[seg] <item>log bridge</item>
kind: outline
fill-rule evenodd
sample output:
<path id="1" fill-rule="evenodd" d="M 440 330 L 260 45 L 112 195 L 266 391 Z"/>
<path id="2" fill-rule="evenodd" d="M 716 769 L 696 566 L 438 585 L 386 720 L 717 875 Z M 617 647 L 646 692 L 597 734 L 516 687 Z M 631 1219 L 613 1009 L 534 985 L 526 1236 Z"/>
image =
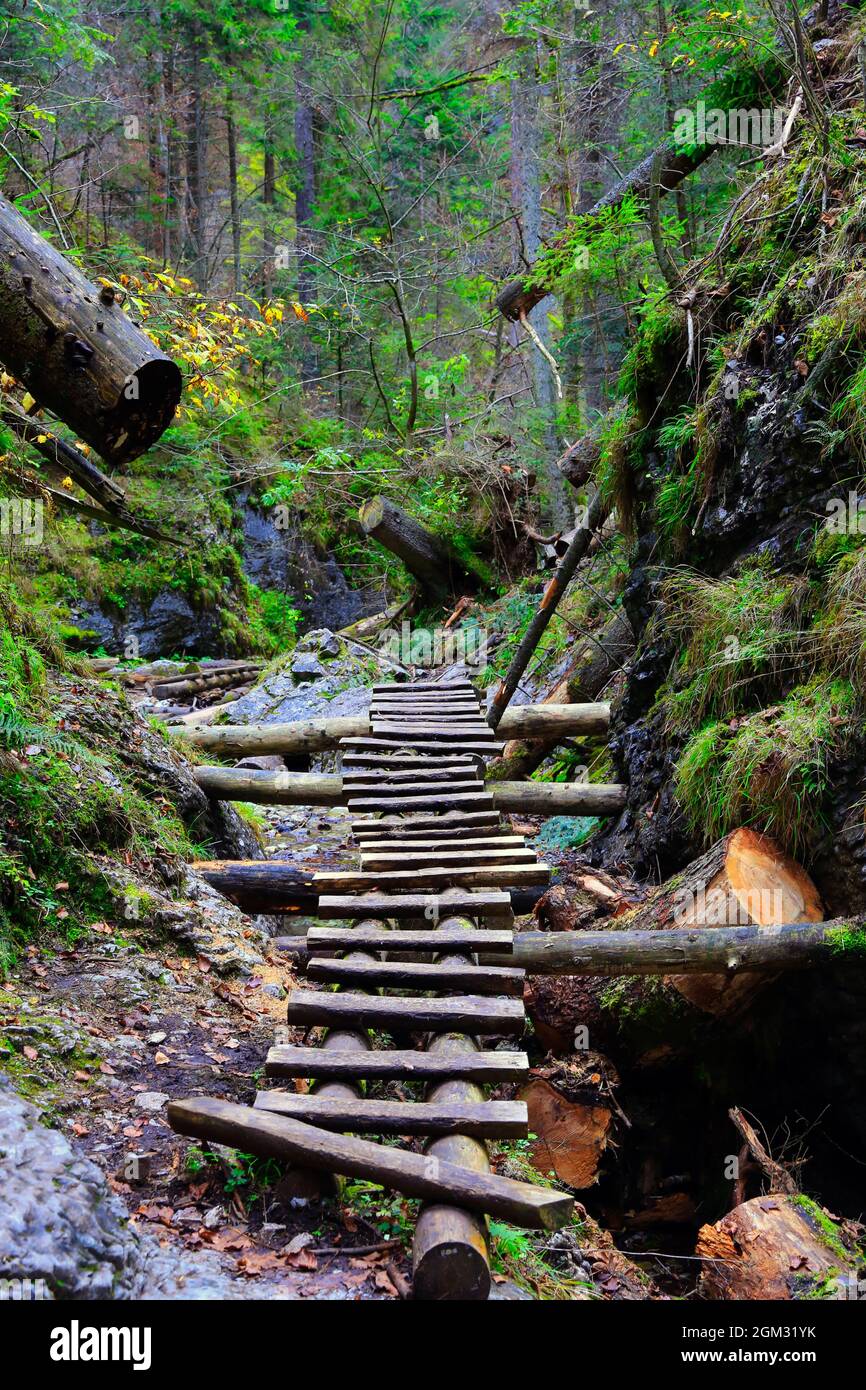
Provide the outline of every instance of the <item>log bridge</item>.
<path id="1" fill-rule="evenodd" d="M 492 1171 L 487 1141 L 526 1138 L 529 1120 L 524 1102 L 487 1098 L 486 1087 L 527 1080 L 530 1062 L 518 1044 L 524 1029 L 524 969 L 508 962 L 515 946 L 511 890 L 545 886 L 551 873 L 519 835 L 507 833 L 483 773 L 487 759 L 501 750 L 469 680 L 374 686 L 368 731 L 341 739 L 341 794 L 356 818 L 351 829 L 361 848 L 358 871 L 318 872 L 312 880 L 319 924 L 306 932 L 306 978 L 323 988 L 295 988 L 287 1004 L 288 1023 L 322 1038 L 320 1046 L 278 1045 L 269 1051 L 264 1071 L 274 1087 L 259 1091 L 251 1108 L 203 1096 L 170 1104 L 168 1119 L 178 1133 L 290 1161 L 294 1168 L 369 1179 L 422 1201 L 414 1236 L 413 1291 L 421 1299 L 487 1299 L 491 1286 L 486 1218 L 491 1215 L 526 1228 L 553 1230 L 571 1219 L 572 1198 L 554 1188 L 513 1180 Z M 404 1138 L 416 1146 L 399 1148 L 373 1142 L 368 1135 Z M 376 1083 L 390 1083 L 387 1099 L 367 1090 Z"/>

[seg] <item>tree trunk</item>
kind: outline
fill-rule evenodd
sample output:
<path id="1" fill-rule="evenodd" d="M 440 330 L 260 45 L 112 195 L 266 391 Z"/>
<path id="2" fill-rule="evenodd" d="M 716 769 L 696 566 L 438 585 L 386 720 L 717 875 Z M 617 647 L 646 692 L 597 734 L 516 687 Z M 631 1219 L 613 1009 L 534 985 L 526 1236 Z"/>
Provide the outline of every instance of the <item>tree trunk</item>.
<path id="1" fill-rule="evenodd" d="M 845 1299 L 847 1287 L 853 1285 L 856 1295 L 859 1254 L 843 1223 L 808 1198 L 775 1192 L 741 1204 L 714 1225 L 705 1225 L 699 1230 L 696 1254 L 704 1261 L 698 1288 L 702 1297 L 714 1300 L 795 1300 L 818 1296 L 829 1286 L 829 1295 Z"/>
<path id="2" fill-rule="evenodd" d="M 745 1010 L 775 976 L 769 965 L 766 970 L 743 973 L 671 973 L 658 978 L 623 975 L 614 981 L 535 980 L 529 1012 L 551 1045 L 568 1046 L 575 1027 L 587 1026 L 593 1048 L 616 1048 L 645 1065 L 666 1061 L 694 1046 L 710 1024 L 723 1023 Z M 653 940 L 673 929 L 692 932 L 698 953 L 706 931 L 706 949 L 712 952 L 717 928 L 739 927 L 763 928 L 823 921 L 818 893 L 805 871 L 767 837 L 743 828 L 728 836 L 651 895 L 643 904 L 617 919 L 618 930 L 647 942 L 647 956 Z"/>
<path id="3" fill-rule="evenodd" d="M 243 288 L 241 258 L 241 222 L 239 206 L 238 187 L 237 137 L 233 109 L 232 97 L 229 93 L 226 100 L 225 118 L 227 133 L 231 225 L 232 237 L 232 256 L 234 293 L 240 294 Z"/>
<path id="4" fill-rule="evenodd" d="M 573 1189 L 587 1189 L 597 1181 L 600 1164 L 608 1142 L 612 1119 L 610 1092 L 619 1079 L 611 1066 L 599 1054 L 585 1052 L 571 1056 L 568 1061 L 552 1062 L 534 1070 L 531 1079 L 517 1096 L 527 1104 L 530 1133 L 536 1136 L 530 1150 L 532 1162 L 539 1172 L 548 1175 L 553 1171 L 561 1182 Z"/>
<path id="5" fill-rule="evenodd" d="M 190 241 L 192 275 L 200 289 L 207 289 L 208 272 L 206 246 L 205 172 L 206 156 L 206 120 L 202 81 L 200 24 L 196 21 L 194 25 L 191 44 L 186 139 L 186 163 L 187 179 L 186 194 L 187 224 Z"/>
<path id="6" fill-rule="evenodd" d="M 114 465 L 136 458 L 155 442 L 171 422 L 181 395 L 181 372 L 123 312 L 109 287 L 98 288 L 39 235 L 7 201 L 0 198 L 0 356 L 7 371 L 24 385 L 36 401 L 70 426 L 78 436 Z"/>
<path id="7" fill-rule="evenodd" d="M 297 272 L 297 299 L 303 306 L 316 299 L 315 278 L 316 263 L 312 253 L 313 220 L 316 188 L 314 112 L 305 61 L 302 55 L 295 65 L 295 108 L 294 121 L 295 155 L 297 173 L 295 187 L 295 237 Z M 318 373 L 316 350 L 305 327 L 302 338 L 301 381 L 304 389 L 309 390 Z M 308 36 L 310 26 L 308 17 L 299 20 L 299 30 Z"/>
<path id="8" fill-rule="evenodd" d="M 520 220 L 523 258 L 531 264 L 538 258 L 542 242 L 542 197 L 539 146 L 539 84 L 535 43 L 529 43 L 517 54 L 520 74 L 511 81 L 511 152 L 510 173 L 512 204 Z M 569 525 L 571 509 L 556 462 L 560 449 L 557 422 L 557 401 L 551 364 L 535 341 L 529 348 L 535 405 L 541 415 L 544 460 L 541 516 L 546 526 L 553 528 Z M 529 307 L 527 319 L 541 343 L 549 350 L 550 332 L 547 314 Z"/>
<path id="9" fill-rule="evenodd" d="M 341 775 L 278 772 L 202 766 L 194 769 L 194 775 L 200 787 L 209 795 L 219 799 L 290 805 L 344 805 L 349 796 L 359 797 L 357 786 L 346 791 Z M 545 816 L 562 815 L 612 815 L 625 805 L 625 788 L 612 784 L 508 782 L 491 784 L 488 789 L 498 810 Z M 401 783 L 394 795 L 403 810 L 407 792 Z M 393 790 L 385 784 L 377 789 L 377 794 L 386 797 Z M 440 790 L 436 795 L 443 808 L 447 799 Z M 484 790 L 482 784 L 477 783 L 479 794 Z M 457 804 L 462 804 L 462 794 L 458 794 Z"/>
<path id="10" fill-rule="evenodd" d="M 429 594 L 442 597 L 467 584 L 477 589 L 479 580 L 453 553 L 445 543 L 433 535 L 396 504 L 380 496 L 376 496 L 363 504 L 359 512 L 359 520 L 364 532 L 400 558 Z"/>

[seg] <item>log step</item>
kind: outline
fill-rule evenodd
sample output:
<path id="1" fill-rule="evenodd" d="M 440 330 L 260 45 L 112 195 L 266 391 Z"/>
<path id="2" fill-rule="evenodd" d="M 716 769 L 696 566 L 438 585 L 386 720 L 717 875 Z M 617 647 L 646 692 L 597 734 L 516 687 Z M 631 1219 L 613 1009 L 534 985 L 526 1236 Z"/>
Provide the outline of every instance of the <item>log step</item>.
<path id="1" fill-rule="evenodd" d="M 404 770 L 392 766 L 386 769 L 379 770 L 343 768 L 343 786 L 354 791 L 365 792 L 369 790 L 376 791 L 387 789 L 388 793 L 406 792 L 421 785 L 426 789 L 444 782 L 450 787 L 471 785 L 478 786 L 480 779 L 480 773 L 477 767 L 447 764 L 442 767 Z"/>
<path id="2" fill-rule="evenodd" d="M 439 1203 L 449 1203 L 492 1216 L 528 1229 L 555 1230 L 571 1220 L 573 1199 L 560 1192 L 473 1170 L 424 1154 L 414 1153 L 350 1136 L 334 1134 L 293 1119 L 211 1098 L 171 1102 L 166 1113 L 172 1129 L 189 1137 L 222 1143 L 258 1156 L 288 1159 L 300 1166 L 366 1179 L 411 1196 Z"/>
<path id="3" fill-rule="evenodd" d="M 413 695 L 419 692 L 447 693 L 466 692 L 476 693 L 474 685 L 468 680 L 463 677 L 446 682 L 424 681 L 414 681 L 410 683 L 376 683 L 370 687 L 373 694 L 402 694 Z"/>
<path id="4" fill-rule="evenodd" d="M 360 927 L 344 928 L 310 927 L 306 935 L 307 948 L 313 953 L 317 950 L 355 950 L 386 951 L 390 954 L 400 952 L 430 952 L 461 951 L 509 954 L 513 951 L 514 932 L 506 929 L 484 928 L 394 930 Z M 373 915 L 366 912 L 360 915 L 367 916 Z"/>
<path id="5" fill-rule="evenodd" d="M 436 756 L 393 753 L 389 755 L 356 753 L 346 751 L 341 754 L 341 764 L 345 774 L 346 770 L 380 769 L 419 770 L 424 771 L 441 767 L 460 766 L 471 775 L 476 768 L 483 768 L 483 760 L 480 754 L 464 754 L 461 749 L 461 753 L 446 753 Z"/>
<path id="6" fill-rule="evenodd" d="M 526 973 L 520 968 L 467 965 L 424 964 L 387 961 L 334 960 L 314 958 L 306 965 L 306 973 L 311 979 L 358 987 L 412 988 L 420 990 L 461 991 L 466 990 L 478 994 L 522 997 Z"/>
<path id="7" fill-rule="evenodd" d="M 374 720 L 371 724 L 371 733 L 374 738 L 402 739 L 413 743 L 446 743 L 456 745 L 465 742 L 480 745 L 482 749 L 488 747 L 495 742 L 495 733 L 489 726 L 481 722 L 466 726 L 450 721 L 439 725 L 414 723 L 404 726 L 397 722 L 380 720 Z"/>
<path id="8" fill-rule="evenodd" d="M 359 735 L 341 739 L 338 746 L 342 749 L 355 749 L 361 751 L 374 751 L 389 752 L 407 750 L 414 752 L 427 751 L 435 752 L 441 755 L 443 750 L 440 742 L 419 739 L 414 736 L 409 740 L 394 736 L 383 738 Z M 478 741 L 460 741 L 459 753 L 474 752 L 489 758 L 498 755 L 504 751 L 504 743 L 500 741 L 490 742 L 486 739 Z"/>
<path id="9" fill-rule="evenodd" d="M 401 788 L 392 789 L 393 795 L 383 795 L 381 791 L 374 795 L 366 794 L 358 797 L 351 788 L 352 795 L 345 802 L 348 809 L 360 813 L 390 813 L 413 810 L 440 811 L 459 809 L 491 809 L 493 800 L 488 792 L 455 790 L 449 787 L 447 791 L 441 788 L 434 794 L 429 793 L 425 796 L 413 796 L 409 806 Z"/>
<path id="10" fill-rule="evenodd" d="M 522 1000 L 467 995 L 441 998 L 387 996 L 296 990 L 290 993 L 287 1006 L 288 1023 L 307 1027 L 317 1025 L 410 1030 L 444 1032 L 455 1030 L 473 1035 L 521 1035 L 526 1024 Z"/>
<path id="11" fill-rule="evenodd" d="M 514 846 L 496 847 L 498 842 L 492 842 L 490 846 L 464 848 L 467 842 L 458 842 L 459 848 L 440 846 L 425 850 L 420 847 L 375 849 L 366 844 L 362 847 L 361 868 L 365 872 L 406 869 L 410 867 L 465 867 L 500 864 L 504 866 L 537 862 L 535 851 L 529 847 Z"/>
<path id="12" fill-rule="evenodd" d="M 436 839 L 420 831 L 418 838 L 409 839 L 395 834 L 378 840 L 364 840 L 360 849 L 364 856 L 374 853 L 413 853 L 462 851 L 483 848 L 485 852 L 500 849 L 527 849 L 524 837 L 517 835 L 500 834 L 478 835 L 468 834 L 462 837 Z"/>
<path id="13" fill-rule="evenodd" d="M 440 899 L 435 893 L 369 894 L 326 894 L 319 897 L 316 916 L 321 919 L 380 918 L 388 920 L 410 917 L 433 921 L 454 915 L 490 918 L 503 918 L 509 922 L 514 921 L 510 893 L 491 891 L 466 894 L 460 898 L 450 894 L 447 900 Z"/>
<path id="14" fill-rule="evenodd" d="M 313 886 L 320 894 L 359 893 L 377 889 L 396 893 L 424 889 L 435 891 L 448 887 L 521 887 L 549 882 L 550 868 L 546 863 L 537 861 L 529 864 L 507 864 L 487 863 L 449 867 L 421 867 L 410 869 L 383 869 L 375 872 L 331 871 L 316 872 L 313 877 Z"/>
<path id="15" fill-rule="evenodd" d="M 394 833 L 408 837 L 423 833 L 431 836 L 496 833 L 502 825 L 500 813 L 496 809 L 464 812 L 454 812 L 437 815 L 414 815 L 410 820 L 396 817 L 355 821 L 351 825 L 351 831 L 359 840 L 378 836 L 383 833 Z"/>
<path id="16" fill-rule="evenodd" d="M 342 1132 L 408 1135 L 428 1135 L 461 1134 L 490 1139 L 525 1138 L 528 1132 L 528 1118 L 525 1104 L 521 1102 L 499 1101 L 431 1103 L 332 1098 L 317 1095 L 277 1091 L 257 1092 L 255 1108 Z"/>
<path id="17" fill-rule="evenodd" d="M 526 1080 L 529 1075 L 529 1060 L 524 1052 L 480 1051 L 445 1053 L 432 1053 L 409 1050 L 348 1051 L 285 1045 L 271 1047 L 267 1055 L 265 1071 L 268 1076 L 319 1079 L 417 1080 L 421 1081 L 464 1080 L 482 1084 Z"/>

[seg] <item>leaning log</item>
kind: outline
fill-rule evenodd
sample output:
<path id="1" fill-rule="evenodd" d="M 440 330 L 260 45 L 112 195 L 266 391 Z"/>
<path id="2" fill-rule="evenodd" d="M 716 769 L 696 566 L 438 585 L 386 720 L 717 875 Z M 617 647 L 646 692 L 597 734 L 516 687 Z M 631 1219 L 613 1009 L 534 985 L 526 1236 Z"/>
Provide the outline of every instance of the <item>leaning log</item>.
<path id="1" fill-rule="evenodd" d="M 633 652 L 635 643 L 633 630 L 623 610 L 618 610 L 600 631 L 578 644 L 574 659 L 567 674 L 550 693 L 549 700 L 534 708 L 576 707 L 575 702 L 595 701 Z M 529 777 L 565 736 L 579 736 L 592 731 L 573 727 L 566 733 L 561 728 L 556 736 L 542 726 L 536 731 L 541 737 L 531 737 L 515 733 L 515 718 L 523 707 L 507 708 L 499 724 L 499 732 L 510 736 L 501 759 L 491 765 L 490 776 L 499 780 Z"/>
<path id="2" fill-rule="evenodd" d="M 37 402 L 71 427 L 78 436 L 114 465 L 136 458 L 160 437 L 174 416 L 181 394 L 181 371 L 123 311 L 112 288 L 94 285 L 20 215 L 8 201 L 0 197 L 0 350 L 6 370 L 26 387 Z"/>
<path id="3" fill-rule="evenodd" d="M 357 795 L 357 789 L 345 789 L 340 774 L 316 774 L 266 771 L 202 765 L 194 769 L 195 780 L 205 793 L 218 799 L 270 804 L 338 806 L 346 804 L 349 795 Z M 488 788 L 495 808 L 502 811 L 544 816 L 567 815 L 613 815 L 625 805 L 626 788 L 618 785 L 583 783 L 500 782 L 490 784 Z"/>
<path id="4" fill-rule="evenodd" d="M 410 1196 L 436 1201 L 456 1201 L 471 1210 L 489 1214 L 530 1229 L 554 1230 L 570 1221 L 574 1201 L 566 1194 L 490 1174 L 476 1173 L 452 1163 L 353 1137 L 326 1132 L 304 1122 L 212 1098 L 201 1097 L 171 1103 L 166 1110 L 169 1124 L 176 1132 L 195 1138 L 219 1142 L 259 1156 L 293 1160 L 302 1165 L 367 1179 Z"/>
<path id="5" fill-rule="evenodd" d="M 479 576 L 471 571 L 439 537 L 435 536 L 395 503 L 381 496 L 376 496 L 363 504 L 359 512 L 359 521 L 364 532 L 400 559 L 431 596 L 442 597 L 468 584 L 474 588 L 478 588 Z"/>
<path id="6" fill-rule="evenodd" d="M 226 757 L 268 754 L 291 755 L 319 752 L 336 747 L 343 738 L 365 737 L 370 731 L 369 715 L 363 714 L 278 724 L 252 725 L 225 725 L 204 729 L 179 729 L 175 732 L 196 746 Z M 589 702 L 551 702 L 538 705 L 519 706 L 506 711 L 499 725 L 501 733 L 515 738 L 524 737 L 542 738 L 558 741 L 566 737 L 601 734 L 609 727 L 610 707 L 607 703 Z"/>

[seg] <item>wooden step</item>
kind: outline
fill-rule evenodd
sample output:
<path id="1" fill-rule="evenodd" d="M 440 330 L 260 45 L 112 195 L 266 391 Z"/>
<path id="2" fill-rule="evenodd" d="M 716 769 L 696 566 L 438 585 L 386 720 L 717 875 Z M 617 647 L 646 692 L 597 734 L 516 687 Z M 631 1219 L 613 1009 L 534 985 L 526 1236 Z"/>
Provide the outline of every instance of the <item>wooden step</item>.
<path id="1" fill-rule="evenodd" d="M 481 1139 L 524 1139 L 528 1132 L 528 1117 L 525 1103 L 512 1101 L 444 1102 L 435 1103 L 392 1101 L 373 1099 L 345 1099 L 282 1091 L 261 1091 L 256 1094 L 255 1108 L 313 1124 L 323 1129 L 354 1133 L 412 1135 L 464 1134 Z"/>
<path id="2" fill-rule="evenodd" d="M 433 1156 L 382 1145 L 352 1136 L 332 1133 L 290 1118 L 212 1098 L 203 1097 L 170 1103 L 166 1113 L 173 1131 L 191 1137 L 221 1143 L 247 1153 L 291 1161 L 295 1166 L 319 1169 L 343 1175 L 365 1179 L 427 1202 L 452 1204 L 489 1215 L 527 1229 L 554 1230 L 568 1223 L 572 1217 L 573 1199 L 553 1189 L 523 1183 L 486 1172 L 478 1172 Z"/>
<path id="3" fill-rule="evenodd" d="M 378 889 L 382 891 L 398 893 L 426 889 L 432 892 L 448 887 L 521 887 L 549 882 L 550 868 L 546 863 L 536 861 L 525 865 L 486 863 L 445 867 L 421 867 L 410 869 L 383 869 L 372 872 L 348 871 L 320 871 L 313 875 L 313 886 L 320 894 L 361 893 Z"/>
<path id="4" fill-rule="evenodd" d="M 462 793 L 477 793 L 482 785 L 476 776 L 470 776 L 465 769 L 458 769 L 455 775 L 445 777 L 435 772 L 424 774 L 411 773 L 407 776 L 398 772 L 371 779 L 368 775 L 349 775 L 348 786 L 353 796 L 401 797 L 409 799 L 444 794 L 450 797 Z"/>
<path id="5" fill-rule="evenodd" d="M 409 917 L 433 921 L 460 915 L 488 918 L 502 918 L 509 922 L 513 921 L 510 893 L 489 890 L 484 892 L 468 893 L 458 899 L 450 894 L 447 900 L 441 900 L 436 893 L 406 893 L 326 894 L 320 896 L 315 914 L 320 919 L 357 919 L 370 918 L 391 920 Z"/>
<path id="6" fill-rule="evenodd" d="M 404 739 L 413 743 L 448 743 L 456 746 L 464 742 L 488 746 L 495 741 L 495 732 L 487 725 L 477 721 L 471 724 L 464 724 L 450 721 L 439 724 L 415 723 L 403 725 L 396 721 L 374 720 L 371 724 L 371 735 L 376 738 Z"/>
<path id="7" fill-rule="evenodd" d="M 343 784 L 355 790 L 365 791 L 371 789 L 378 791 L 382 788 L 397 791 L 419 786 L 426 788 L 443 783 L 452 786 L 456 784 L 477 786 L 480 779 L 479 769 L 468 764 L 456 765 L 447 763 L 441 767 L 404 770 L 393 766 L 381 769 L 359 769 L 343 768 Z"/>
<path id="8" fill-rule="evenodd" d="M 366 819 L 352 822 L 350 831 L 360 840 L 383 833 L 403 835 L 410 837 L 420 834 L 435 836 L 444 835 L 460 836 L 464 833 L 483 834 L 496 832 L 502 825 L 501 813 L 495 810 L 455 812 L 436 815 L 413 815 L 411 819 L 397 818 Z"/>
<path id="9" fill-rule="evenodd" d="M 394 961 L 362 961 L 313 958 L 306 965 L 306 974 L 312 979 L 362 988 L 405 988 L 436 991 L 467 991 L 476 994 L 522 997 L 526 973 L 520 968 L 467 965 L 424 964 Z"/>
<path id="10" fill-rule="evenodd" d="M 414 681 L 410 683 L 375 683 L 370 688 L 374 695 L 382 694 L 407 693 L 413 695 L 420 692 L 451 693 L 471 691 L 476 694 L 475 687 L 468 679 L 460 678 L 446 682 L 426 681 Z"/>
<path id="11" fill-rule="evenodd" d="M 402 750 L 413 752 L 430 751 L 441 755 L 443 751 L 440 741 L 430 741 L 413 736 L 409 739 L 402 739 L 396 734 L 386 738 L 372 737 L 368 735 L 361 735 L 343 738 L 338 745 L 340 749 L 364 751 L 397 752 Z M 461 741 L 458 751 L 462 754 L 469 752 L 476 753 L 486 758 L 497 756 L 503 752 L 505 745 L 500 741 L 489 742 L 486 738 L 479 741 Z"/>
<path id="12" fill-rule="evenodd" d="M 402 714 L 417 714 L 428 715 L 441 713 L 448 717 L 465 713 L 470 713 L 476 716 L 480 715 L 480 704 L 475 696 L 467 696 L 462 698 L 452 697 L 445 699 L 428 696 L 423 697 L 419 696 L 414 700 L 381 696 L 373 699 L 370 705 L 370 712 L 398 712 Z"/>
<path id="13" fill-rule="evenodd" d="M 395 1028 L 416 1031 L 458 1031 L 474 1035 L 521 1035 L 524 1029 L 525 1017 L 522 1000 L 468 995 L 443 998 L 384 996 L 304 990 L 295 990 L 290 993 L 287 1005 L 288 1024 L 308 1027 L 316 1025 L 379 1028 L 389 1031 Z"/>
<path id="14" fill-rule="evenodd" d="M 460 767 L 471 774 L 483 767 L 483 759 L 479 754 L 465 755 L 461 749 L 461 753 L 445 752 L 435 756 L 400 753 L 385 754 L 345 752 L 341 753 L 341 764 L 345 774 L 347 770 L 381 769 L 386 770 L 396 769 L 410 771 L 424 771 L 441 767 Z"/>
<path id="15" fill-rule="evenodd" d="M 362 855 L 366 856 L 372 853 L 413 853 L 462 851 L 480 848 L 493 850 L 502 849 L 527 849 L 523 836 L 503 834 L 468 834 L 464 837 L 430 837 L 428 832 L 420 832 L 417 838 L 407 839 L 396 834 L 376 840 L 364 839 L 361 846 Z"/>
<path id="16" fill-rule="evenodd" d="M 483 1084 L 525 1081 L 529 1075 L 529 1060 L 525 1053 L 507 1051 L 436 1053 L 394 1049 L 386 1050 L 352 1051 L 280 1045 L 270 1048 L 264 1069 L 268 1076 L 319 1079 L 417 1080 L 422 1081 L 465 1080 Z"/>
<path id="17" fill-rule="evenodd" d="M 473 865 L 512 864 L 533 863 L 538 861 L 533 848 L 519 846 L 454 848 L 441 846 L 423 850 L 414 846 L 399 848 L 389 847 L 383 850 L 375 850 L 364 844 L 361 857 L 361 871 L 372 873 L 381 870 L 399 870 L 414 867 L 469 867 Z"/>
<path id="18" fill-rule="evenodd" d="M 432 952 L 465 951 L 485 953 L 510 954 L 513 949 L 513 932 L 505 928 L 417 929 L 407 930 L 359 927 L 334 928 L 310 927 L 306 935 L 307 948 L 313 954 L 322 950 L 356 950 L 386 951 L 389 955 L 401 952 Z"/>
<path id="19" fill-rule="evenodd" d="M 420 795 L 406 798 L 401 788 L 399 795 L 365 794 L 361 796 L 356 795 L 354 789 L 350 789 L 345 803 L 348 809 L 358 813 L 393 813 L 407 811 L 482 810 L 492 809 L 492 796 L 483 790 L 470 791 L 456 790 L 449 787 L 447 791 L 443 788 L 435 794 Z"/>

